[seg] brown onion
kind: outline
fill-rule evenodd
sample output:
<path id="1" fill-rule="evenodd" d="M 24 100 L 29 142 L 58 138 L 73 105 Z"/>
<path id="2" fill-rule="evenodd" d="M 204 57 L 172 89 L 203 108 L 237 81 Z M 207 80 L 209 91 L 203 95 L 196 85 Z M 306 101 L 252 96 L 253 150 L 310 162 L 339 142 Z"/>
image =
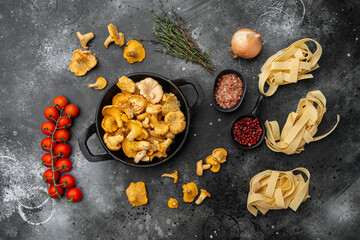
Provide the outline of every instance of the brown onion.
<path id="1" fill-rule="evenodd" d="M 254 31 L 250 29 L 241 29 L 236 32 L 235 33 L 232 38 L 231 43 L 231 47 L 227 47 L 230 54 L 233 58 L 236 58 L 241 57 L 247 59 L 253 58 L 257 56 L 261 50 L 262 46 L 262 40 L 261 42 L 262 35 L 261 35 Z"/>

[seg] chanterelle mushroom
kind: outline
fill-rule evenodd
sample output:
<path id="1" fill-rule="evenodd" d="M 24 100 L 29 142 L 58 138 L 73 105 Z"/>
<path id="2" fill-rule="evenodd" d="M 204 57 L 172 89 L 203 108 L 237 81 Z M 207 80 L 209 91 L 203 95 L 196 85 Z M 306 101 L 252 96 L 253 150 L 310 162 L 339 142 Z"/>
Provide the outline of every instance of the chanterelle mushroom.
<path id="1" fill-rule="evenodd" d="M 148 150 L 142 150 L 138 152 L 135 157 L 134 160 L 135 163 L 139 163 L 144 157 L 149 157 L 146 155 L 147 151 Z"/>
<path id="2" fill-rule="evenodd" d="M 123 33 L 119 33 L 116 26 L 111 23 L 107 26 L 110 35 L 109 36 L 104 43 L 104 45 L 107 49 L 109 45 L 109 44 L 113 42 L 115 42 L 116 45 L 123 46 L 125 42 L 125 38 Z"/>
<path id="3" fill-rule="evenodd" d="M 122 132 L 118 130 L 114 133 L 105 133 L 105 135 L 103 137 L 104 143 L 106 144 L 107 148 L 113 151 L 117 151 L 121 149 L 121 143 L 124 139 L 124 136 L 120 133 Z"/>
<path id="4" fill-rule="evenodd" d="M 171 197 L 168 201 L 168 207 L 174 209 L 174 208 L 178 208 L 178 201 L 176 199 L 172 198 Z"/>
<path id="5" fill-rule="evenodd" d="M 107 84 L 107 81 L 102 77 L 98 77 L 96 83 L 90 84 L 87 86 L 90 88 L 94 88 L 96 90 L 101 90 L 105 88 Z"/>
<path id="6" fill-rule="evenodd" d="M 90 41 L 93 37 L 94 39 L 94 34 L 91 32 L 83 35 L 78 31 L 76 34 L 78 38 L 80 41 L 81 46 L 85 49 L 88 49 L 87 45 L 88 41 Z"/>
<path id="7" fill-rule="evenodd" d="M 174 183 L 177 183 L 178 179 L 178 171 L 176 170 L 175 169 L 174 173 L 171 174 L 167 173 L 162 174 L 161 177 L 169 177 L 174 179 Z"/>
<path id="8" fill-rule="evenodd" d="M 150 117 L 150 125 L 153 127 L 155 134 L 163 135 L 166 134 L 167 131 L 168 133 L 169 127 L 165 122 L 161 121 L 160 121 L 155 117 L 153 115 L 151 116 Z"/>
<path id="9" fill-rule="evenodd" d="M 204 164 L 203 166 L 203 160 L 199 160 L 197 163 L 196 171 L 198 176 L 202 176 L 203 174 L 203 170 L 206 170 L 211 168 L 211 164 Z"/>
<path id="10" fill-rule="evenodd" d="M 167 113 L 164 119 L 164 122 L 169 125 L 169 131 L 174 134 L 177 134 L 183 131 L 186 127 L 185 117 L 183 113 L 181 111 L 177 111 L 175 112 L 171 112 Z"/>
<path id="11" fill-rule="evenodd" d="M 140 125 L 137 121 L 131 120 L 125 124 L 130 131 L 126 138 L 130 141 L 132 141 L 142 134 L 142 126 L 140 122 Z"/>
<path id="12" fill-rule="evenodd" d="M 194 182 L 190 182 L 187 184 L 182 185 L 184 196 L 183 198 L 184 202 L 192 202 L 198 194 L 198 189 L 195 183 Z"/>
<path id="13" fill-rule="evenodd" d="M 102 114 L 104 117 L 107 116 L 112 116 L 114 117 L 119 128 L 121 128 L 123 126 L 123 122 L 121 116 L 121 110 L 119 106 L 115 105 L 106 105 L 102 110 Z"/>
<path id="14" fill-rule="evenodd" d="M 114 132 L 119 128 L 116 122 L 116 121 L 115 117 L 110 115 L 106 115 L 103 119 L 101 125 L 102 127 L 105 132 L 110 133 Z"/>
<path id="15" fill-rule="evenodd" d="M 80 49 L 78 49 L 74 51 L 72 58 L 72 60 L 69 65 L 71 71 L 77 76 L 82 76 L 84 75 L 94 67 L 96 66 L 97 62 L 97 61 L 94 55 L 89 51 L 84 51 Z"/>
<path id="16" fill-rule="evenodd" d="M 122 143 L 122 147 L 123 151 L 127 157 L 131 158 L 135 158 L 138 151 L 145 150 L 149 149 L 151 145 L 150 144 L 149 142 L 145 141 L 129 141 L 126 137 Z"/>
<path id="17" fill-rule="evenodd" d="M 163 100 L 164 102 L 162 109 L 162 116 L 166 116 L 169 112 L 173 112 L 180 111 L 180 107 L 181 105 L 179 101 L 176 96 L 172 93 L 168 93 L 170 94 L 164 94 Z"/>
<path id="18" fill-rule="evenodd" d="M 215 161 L 220 162 L 218 163 L 222 163 L 226 162 L 227 152 L 224 148 L 218 148 L 214 150 L 213 149 L 212 155 Z"/>
<path id="19" fill-rule="evenodd" d="M 141 114 L 146 108 L 148 103 L 147 103 L 146 99 L 142 96 L 134 95 L 136 96 L 131 96 L 128 100 L 128 105 L 131 110 L 134 114 Z"/>
<path id="20" fill-rule="evenodd" d="M 206 163 L 211 164 L 212 167 L 209 169 L 213 172 L 218 172 L 220 169 L 220 163 L 216 161 L 215 160 L 212 155 L 209 155 L 206 159 Z"/>
<path id="21" fill-rule="evenodd" d="M 138 183 L 131 182 L 130 186 L 127 188 L 126 193 L 128 200 L 132 206 L 138 206 L 147 204 L 148 200 L 147 195 L 145 184 L 145 183 L 141 181 L 142 182 L 136 182 Z"/>
<path id="22" fill-rule="evenodd" d="M 130 40 L 125 48 L 123 55 L 126 60 L 131 64 L 137 62 L 142 62 L 146 55 L 144 47 L 143 48 L 142 44 L 135 40 Z"/>
<path id="23" fill-rule="evenodd" d="M 125 76 L 123 76 L 119 78 L 117 85 L 121 90 L 123 92 L 127 92 L 134 93 L 136 89 L 135 84 L 131 79 Z"/>
<path id="24" fill-rule="evenodd" d="M 201 191 L 199 196 L 198 199 L 194 202 L 198 205 L 201 204 L 204 200 L 206 197 L 211 197 L 211 194 L 209 193 L 204 189 L 200 189 L 200 191 Z"/>
<path id="25" fill-rule="evenodd" d="M 150 114 L 154 114 L 155 115 L 161 112 L 162 110 L 162 105 L 158 104 L 149 104 L 146 108 L 146 113 Z"/>
<path id="26" fill-rule="evenodd" d="M 151 78 L 145 78 L 145 79 L 141 81 L 138 83 L 138 87 L 140 91 L 140 94 L 153 104 L 159 103 L 163 96 L 163 90 L 160 84 L 155 80 Z"/>
<path id="27" fill-rule="evenodd" d="M 121 107 L 126 106 L 127 106 L 128 99 L 132 96 L 131 93 L 127 92 L 122 92 L 124 93 L 119 93 L 114 96 L 112 100 L 112 105 L 117 105 Z"/>

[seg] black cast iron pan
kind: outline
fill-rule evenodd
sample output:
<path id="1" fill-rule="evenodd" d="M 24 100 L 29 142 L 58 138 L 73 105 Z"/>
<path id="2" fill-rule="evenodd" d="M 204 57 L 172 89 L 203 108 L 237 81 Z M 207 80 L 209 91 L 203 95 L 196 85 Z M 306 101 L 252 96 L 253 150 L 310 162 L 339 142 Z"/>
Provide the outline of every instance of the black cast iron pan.
<path id="1" fill-rule="evenodd" d="M 112 104 L 112 99 L 117 93 L 121 92 L 115 81 L 102 97 L 96 109 L 95 122 L 89 126 L 78 140 L 80 149 L 87 160 L 95 162 L 110 160 L 116 160 L 135 167 L 149 167 L 158 165 L 167 161 L 173 157 L 181 148 L 184 144 L 188 134 L 191 120 L 191 115 L 196 107 L 200 105 L 204 99 L 204 93 L 199 83 L 195 79 L 183 78 L 174 80 L 170 80 L 162 76 L 152 73 L 134 73 L 126 76 L 137 82 L 149 77 L 157 80 L 162 87 L 164 92 L 170 92 L 175 94 L 181 104 L 181 111 L 184 113 L 186 122 L 186 127 L 184 131 L 176 136 L 175 141 L 171 146 L 166 158 L 154 158 L 153 161 L 149 163 L 141 162 L 137 164 L 130 158 L 125 155 L 122 150 L 118 151 L 112 151 L 107 148 L 103 140 L 103 137 L 105 133 L 101 126 L 101 122 L 103 118 L 101 112 L 104 106 Z M 88 139 L 94 134 L 96 133 L 103 147 L 107 153 L 102 155 L 95 155 L 91 153 L 87 144 Z M 179 88 L 184 85 L 189 85 L 193 87 L 197 95 L 197 100 L 190 106 L 189 106 L 185 97 Z"/>

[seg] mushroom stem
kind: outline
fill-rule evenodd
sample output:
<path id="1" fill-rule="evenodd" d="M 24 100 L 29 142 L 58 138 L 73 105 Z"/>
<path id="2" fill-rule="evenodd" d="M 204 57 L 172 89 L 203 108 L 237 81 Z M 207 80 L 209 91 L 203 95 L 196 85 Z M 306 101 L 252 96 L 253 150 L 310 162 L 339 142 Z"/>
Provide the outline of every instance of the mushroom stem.
<path id="1" fill-rule="evenodd" d="M 206 197 L 210 197 L 211 196 L 210 193 L 208 193 L 205 189 L 201 189 L 201 192 L 198 198 L 195 202 L 197 205 L 201 204 L 204 200 Z"/>
<path id="2" fill-rule="evenodd" d="M 211 164 L 205 164 L 201 166 L 203 167 L 202 168 L 205 170 L 210 169 L 211 168 Z"/>
<path id="3" fill-rule="evenodd" d="M 125 54 L 129 57 L 135 57 L 135 52 L 134 51 L 130 51 Z"/>

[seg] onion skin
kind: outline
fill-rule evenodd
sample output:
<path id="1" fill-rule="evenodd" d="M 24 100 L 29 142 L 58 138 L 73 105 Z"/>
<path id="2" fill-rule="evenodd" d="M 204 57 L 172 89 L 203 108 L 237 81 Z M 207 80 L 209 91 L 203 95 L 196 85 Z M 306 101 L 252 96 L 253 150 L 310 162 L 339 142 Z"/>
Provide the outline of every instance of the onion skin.
<path id="1" fill-rule="evenodd" d="M 260 52 L 262 47 L 262 35 L 258 34 L 258 33 L 251 29 L 248 29 L 244 28 L 246 29 L 241 29 L 236 32 L 235 33 L 232 38 L 231 43 L 231 47 L 228 47 L 229 54 L 234 58 L 237 58 L 241 57 L 247 59 L 253 58 L 257 56 Z"/>

